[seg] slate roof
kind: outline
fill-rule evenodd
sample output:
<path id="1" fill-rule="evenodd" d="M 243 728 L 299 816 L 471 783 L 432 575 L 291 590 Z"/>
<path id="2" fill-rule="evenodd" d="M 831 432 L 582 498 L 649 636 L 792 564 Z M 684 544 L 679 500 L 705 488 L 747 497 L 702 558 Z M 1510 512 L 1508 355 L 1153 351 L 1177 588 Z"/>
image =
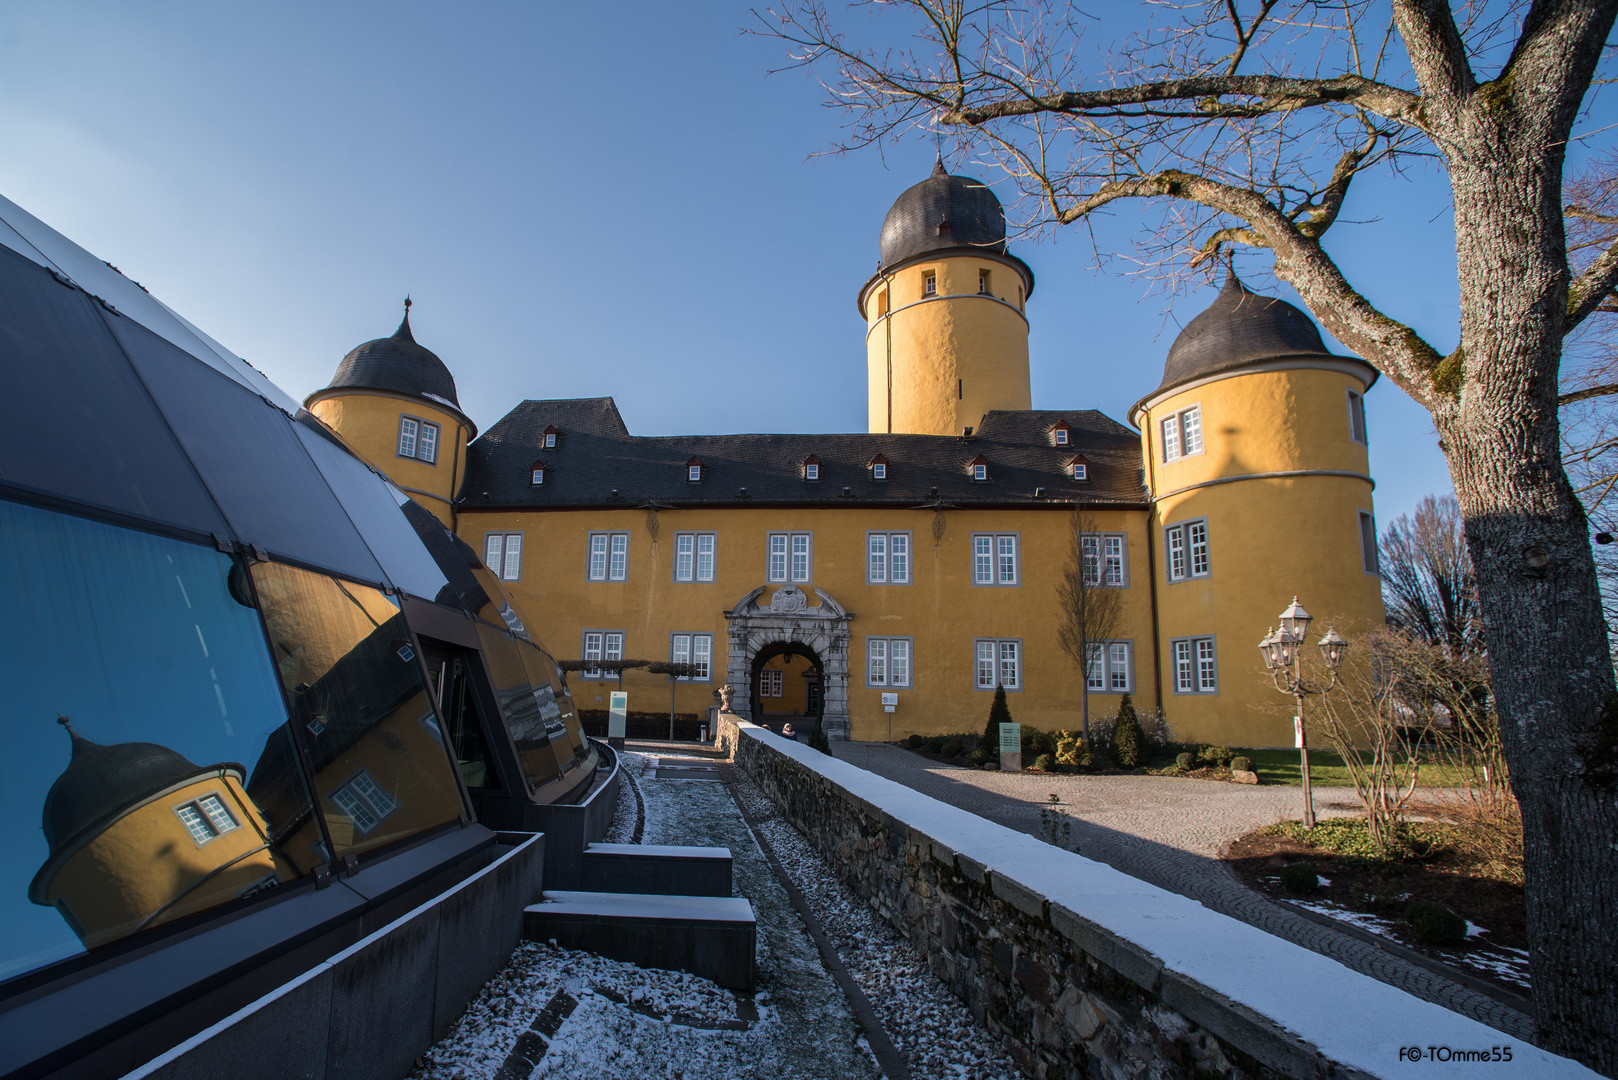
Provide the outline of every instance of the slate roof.
<path id="1" fill-rule="evenodd" d="M 453 377 L 441 358 L 414 340 L 407 311 L 394 335 L 365 342 L 348 353 L 340 363 L 328 389 L 359 388 L 384 390 L 436 400 L 460 409 Z"/>
<path id="2" fill-rule="evenodd" d="M 1284 300 L 1251 292 L 1232 271 L 1214 302 L 1186 325 L 1169 349 L 1162 384 L 1147 397 L 1206 376 L 1282 358 L 1315 356 L 1364 364 L 1359 358 L 1335 356 L 1327 350 L 1315 322 L 1304 312 Z M 1370 370 L 1373 381 L 1377 372 Z"/>
<path id="3" fill-rule="evenodd" d="M 929 177 L 902 193 L 887 213 L 881 230 L 880 251 L 884 268 L 928 252 L 959 247 L 972 247 L 1004 254 L 1006 250 L 1006 224 L 1003 208 L 992 190 L 980 180 L 948 174 L 940 158 Z"/>
<path id="4" fill-rule="evenodd" d="M 472 443 L 460 504 L 464 508 L 571 508 L 629 506 L 750 506 L 835 505 L 908 507 L 941 502 L 948 506 L 1022 507 L 1088 505 L 1145 506 L 1146 500 L 1138 433 L 1095 411 L 997 411 L 987 414 L 974 437 L 903 434 L 746 434 L 637 437 L 629 434 L 611 398 L 523 402 Z M 1064 468 L 1078 453 L 1090 462 L 1089 481 L 1071 481 Z M 1054 446 L 1047 431 L 1061 419 L 1070 425 L 1069 445 Z M 889 480 L 873 481 L 867 464 L 879 453 L 887 459 Z M 989 463 L 987 482 L 972 481 L 968 464 L 981 454 Z M 819 459 L 821 480 L 805 481 L 803 463 L 812 455 Z M 704 467 L 701 482 L 687 482 L 687 463 L 696 457 Z M 556 447 L 543 448 L 543 431 L 552 424 L 559 430 Z M 540 461 L 546 468 L 543 486 L 530 484 L 531 468 Z"/>

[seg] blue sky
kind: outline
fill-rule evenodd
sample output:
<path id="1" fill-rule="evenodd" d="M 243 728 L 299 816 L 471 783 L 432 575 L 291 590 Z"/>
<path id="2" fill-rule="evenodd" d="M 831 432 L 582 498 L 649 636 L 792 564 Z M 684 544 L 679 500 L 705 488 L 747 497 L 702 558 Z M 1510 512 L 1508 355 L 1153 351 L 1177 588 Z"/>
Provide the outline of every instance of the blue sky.
<path id="1" fill-rule="evenodd" d="M 811 156 L 833 144 L 842 121 L 803 72 L 766 76 L 783 59 L 777 45 L 738 33 L 750 17 L 744 4 L 201 5 L 78 3 L 0 6 L 0 192 L 116 265 L 299 398 L 323 386 L 350 347 L 393 330 L 408 291 L 418 338 L 450 364 L 466 411 L 486 427 L 524 398 L 614 395 L 634 433 L 862 430 L 866 419 L 863 334 L 853 295 L 875 266 L 878 226 L 895 196 L 928 173 L 934 149 L 925 142 L 843 156 Z M 1212 299 L 1211 288 L 1173 299 L 1112 267 L 1098 270 L 1088 236 L 1072 231 L 1014 245 L 1039 278 L 1029 309 L 1035 407 L 1102 409 L 1117 418 L 1160 379 L 1163 358 L 1178 328 Z M 1332 251 L 1365 294 L 1448 350 L 1456 340 L 1455 267 L 1447 191 L 1434 174 L 1359 184 L 1332 239 Z M 1368 398 L 1379 515 L 1385 521 L 1450 484 L 1427 414 L 1385 381 Z M 1130 208 L 1098 224 L 1102 243 L 1124 249 L 1146 219 Z"/>

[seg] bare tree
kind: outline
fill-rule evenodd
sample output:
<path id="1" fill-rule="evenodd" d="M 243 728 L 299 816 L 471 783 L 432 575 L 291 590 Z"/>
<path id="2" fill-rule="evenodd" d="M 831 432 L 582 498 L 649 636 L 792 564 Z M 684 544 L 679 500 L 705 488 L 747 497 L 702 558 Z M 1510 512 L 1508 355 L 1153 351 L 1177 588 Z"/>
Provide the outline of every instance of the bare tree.
<path id="1" fill-rule="evenodd" d="M 1149 266 L 1185 271 L 1234 246 L 1263 251 L 1323 326 L 1431 412 L 1455 484 L 1477 580 L 1505 752 L 1523 813 L 1529 932 L 1539 1039 L 1612 1075 L 1618 1068 L 1618 836 L 1618 701 L 1585 512 L 1562 465 L 1559 380 L 1564 341 L 1609 299 L 1618 276 L 1618 245 L 1606 244 L 1570 261 L 1564 218 L 1564 164 L 1570 139 L 1598 139 L 1606 129 L 1576 130 L 1618 10 L 1618 0 L 1479 1 L 1454 10 L 1440 0 L 1221 0 L 1156 6 L 1167 22 L 1095 51 L 1102 68 L 1083 71 L 1080 38 L 1097 22 L 1057 0 L 892 0 L 915 35 L 908 48 L 866 47 L 844 39 L 818 0 L 782 0 L 792 6 L 760 16 L 767 31 L 788 42 L 795 62 L 812 65 L 854 124 L 846 146 L 874 143 L 918 129 L 951 131 L 957 154 L 1002 171 L 1026 196 L 1018 211 L 1027 225 L 1081 223 L 1120 200 L 1160 200 L 1163 224 L 1143 247 Z M 1414 154 L 1435 162 L 1451 185 L 1457 261 L 1461 344 L 1446 355 L 1372 302 L 1346 278 L 1323 244 L 1352 186 L 1371 169 L 1397 169 Z M 878 32 L 897 26 L 894 16 L 868 21 Z"/>
<path id="2" fill-rule="evenodd" d="M 1379 561 L 1388 624 L 1412 636 L 1442 648 L 1459 657 L 1483 652 L 1483 629 L 1471 559 L 1468 554 L 1458 501 L 1453 496 L 1426 496 L 1418 504 L 1413 517 L 1402 515 L 1382 530 Z"/>
<path id="3" fill-rule="evenodd" d="M 1104 539 L 1094 518 L 1084 510 L 1076 509 L 1071 516 L 1069 528 L 1070 541 L 1063 572 L 1057 586 L 1058 614 L 1057 634 L 1059 644 L 1078 669 L 1081 677 L 1081 721 L 1086 746 L 1090 744 L 1089 713 L 1089 684 L 1091 671 L 1099 665 L 1104 682 L 1107 678 L 1106 640 L 1115 636 L 1122 609 L 1123 596 L 1121 571 L 1115 574 L 1104 550 Z"/>

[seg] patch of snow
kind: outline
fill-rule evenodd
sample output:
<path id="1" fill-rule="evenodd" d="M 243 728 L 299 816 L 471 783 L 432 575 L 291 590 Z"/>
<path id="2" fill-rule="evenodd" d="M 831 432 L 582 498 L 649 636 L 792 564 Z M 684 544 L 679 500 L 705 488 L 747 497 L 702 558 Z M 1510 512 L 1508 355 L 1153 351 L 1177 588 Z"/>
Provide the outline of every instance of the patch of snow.
<path id="1" fill-rule="evenodd" d="M 1468 920 L 1466 923 L 1466 937 L 1470 939 L 1488 933 L 1487 929 L 1476 925 Z"/>
<path id="2" fill-rule="evenodd" d="M 1397 940 L 1390 921 L 1373 915 L 1356 912 L 1325 902 L 1303 900 L 1289 897 L 1288 902 L 1294 905 L 1355 926 L 1367 931 L 1392 940 Z"/>

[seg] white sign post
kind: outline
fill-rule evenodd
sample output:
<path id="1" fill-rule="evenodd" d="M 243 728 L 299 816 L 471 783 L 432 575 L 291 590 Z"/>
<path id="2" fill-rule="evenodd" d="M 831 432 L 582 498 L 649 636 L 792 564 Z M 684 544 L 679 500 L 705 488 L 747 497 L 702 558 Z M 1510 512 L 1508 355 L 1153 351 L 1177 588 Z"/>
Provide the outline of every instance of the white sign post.
<path id="1" fill-rule="evenodd" d="M 608 728 L 609 745 L 619 749 L 623 747 L 626 734 L 627 700 L 627 692 L 619 691 L 610 692 Z"/>
<path id="2" fill-rule="evenodd" d="M 891 745 L 893 740 L 892 731 L 892 720 L 898 701 L 898 694 L 894 692 L 885 692 L 881 694 L 882 704 L 885 712 L 888 716 L 888 741 Z"/>
<path id="3" fill-rule="evenodd" d="M 999 742 L 1001 771 L 1022 772 L 1022 759 L 1020 723 L 1000 723 L 999 728 Z"/>

